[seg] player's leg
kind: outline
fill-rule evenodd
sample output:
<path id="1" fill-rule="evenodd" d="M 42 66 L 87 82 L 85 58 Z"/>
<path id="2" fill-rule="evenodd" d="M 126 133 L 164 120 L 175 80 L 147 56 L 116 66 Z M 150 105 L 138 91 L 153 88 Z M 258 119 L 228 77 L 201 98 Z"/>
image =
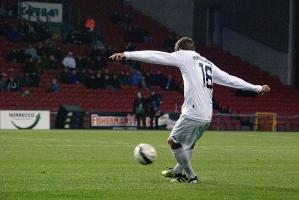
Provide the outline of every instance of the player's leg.
<path id="1" fill-rule="evenodd" d="M 188 180 L 197 180 L 197 177 L 192 167 L 185 150 L 182 146 L 181 144 L 174 142 L 175 141 L 171 138 L 169 138 L 168 141 L 167 141 L 171 148 L 171 150 L 176 160 L 182 167 L 184 169 L 187 176 Z M 180 182 L 185 181 L 185 178 L 179 176 L 171 182 Z"/>
<path id="2" fill-rule="evenodd" d="M 191 147 L 186 149 L 185 150 L 187 157 L 191 163 L 191 161 L 193 152 L 195 144 L 194 142 Z M 171 170 L 176 174 L 184 173 L 183 172 L 183 168 L 178 162 L 173 169 L 168 169 Z M 171 173 L 170 171 L 169 173 Z"/>
<path id="3" fill-rule="evenodd" d="M 146 128 L 146 115 L 142 115 L 141 120 L 142 118 L 142 124 L 143 126 L 141 127 Z"/>
<path id="4" fill-rule="evenodd" d="M 204 122 L 200 122 L 193 130 L 190 134 L 189 136 L 185 137 L 185 140 L 184 145 L 187 156 L 189 158 L 189 162 L 191 162 L 191 160 L 195 145 L 197 141 L 201 138 L 203 134 L 207 129 L 209 127 L 209 123 Z M 198 183 L 198 179 L 197 176 L 190 179 L 189 180 L 190 183 Z M 184 167 L 180 164 L 177 165 L 178 168 L 176 170 L 174 167 L 174 171 L 183 169 Z M 192 145 L 189 145 L 190 144 Z M 190 165 L 191 167 L 191 164 Z"/>
<path id="5" fill-rule="evenodd" d="M 183 116 L 182 115 L 176 123 L 167 141 L 170 146 L 172 152 L 178 164 L 184 169 L 186 174 L 188 177 L 192 178 L 196 177 L 196 175 L 192 168 L 190 161 L 186 153 L 185 149 L 187 149 L 191 147 L 196 140 L 194 140 L 195 137 L 193 136 L 194 128 L 198 125 L 196 121 L 192 120 L 189 119 Z"/>
<path id="6" fill-rule="evenodd" d="M 141 128 L 140 127 L 140 123 L 141 117 L 139 114 L 136 114 L 137 125 L 137 129 Z"/>
<path id="7" fill-rule="evenodd" d="M 183 174 L 184 170 L 183 172 L 183 168 L 179 163 L 175 163 L 177 164 L 172 168 L 168 168 L 164 170 L 161 172 L 163 176 L 171 178 L 175 178 L 175 175 L 178 174 Z M 190 161 L 191 162 L 192 157 L 194 149 L 195 143 L 192 143 L 194 144 L 190 147 L 192 148 L 185 149 L 186 154 L 188 158 Z"/>
<path id="8" fill-rule="evenodd" d="M 209 123 L 204 122 L 200 122 L 188 119 L 181 120 L 180 118 L 176 124 L 169 138 L 173 138 L 176 143 L 180 143 L 184 147 L 186 155 L 190 163 L 194 149 L 195 143 L 200 139 L 203 134 L 204 131 L 208 128 L 209 124 Z M 177 174 L 182 173 L 184 168 L 182 164 L 178 162 L 174 169 L 170 169 L 162 171 L 162 175 L 166 177 L 173 177 Z M 193 183 L 198 182 L 197 178 L 196 180 L 192 180 Z"/>
<path id="9" fill-rule="evenodd" d="M 173 128 L 169 138 L 174 138 L 172 139 L 177 141 L 177 143 L 178 143 L 184 139 L 184 135 L 189 135 L 192 129 L 192 128 L 189 123 L 188 125 L 188 120 L 184 117 L 181 116 L 176 122 L 174 127 Z M 178 163 L 180 162 L 177 162 L 176 166 L 173 168 L 169 168 L 162 171 L 161 174 L 166 177 L 173 178 L 175 178 L 177 174 L 178 175 L 183 173 L 183 166 Z M 189 154 L 188 154 L 186 155 L 191 155 Z"/>
<path id="10" fill-rule="evenodd" d="M 184 149 L 182 145 L 178 143 L 175 143 L 170 137 L 167 142 L 170 146 L 172 152 L 177 161 L 177 164 L 179 169 L 177 169 L 178 171 L 174 168 L 174 172 L 177 174 L 182 173 L 183 170 L 185 170 L 187 175 L 190 177 L 192 177 L 196 176 L 192 168 L 190 161 L 190 149 L 186 150 L 187 149 Z"/>

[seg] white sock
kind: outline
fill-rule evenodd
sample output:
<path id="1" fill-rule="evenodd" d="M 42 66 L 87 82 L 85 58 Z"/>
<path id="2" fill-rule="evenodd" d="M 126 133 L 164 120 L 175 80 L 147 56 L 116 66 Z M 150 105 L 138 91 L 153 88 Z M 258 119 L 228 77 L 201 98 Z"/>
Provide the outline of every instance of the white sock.
<path id="1" fill-rule="evenodd" d="M 183 172 L 183 168 L 178 162 L 173 169 L 173 171 L 177 174 L 179 174 Z M 185 152 L 189 161 L 190 163 L 191 161 L 192 156 L 193 152 L 193 148 L 191 149 L 185 150 Z"/>
<path id="2" fill-rule="evenodd" d="M 185 171 L 188 177 L 189 176 L 190 178 L 194 178 L 196 175 L 192 168 L 191 164 L 184 149 L 183 148 L 180 148 L 176 149 L 172 149 L 172 152 L 178 164 L 179 163 Z"/>

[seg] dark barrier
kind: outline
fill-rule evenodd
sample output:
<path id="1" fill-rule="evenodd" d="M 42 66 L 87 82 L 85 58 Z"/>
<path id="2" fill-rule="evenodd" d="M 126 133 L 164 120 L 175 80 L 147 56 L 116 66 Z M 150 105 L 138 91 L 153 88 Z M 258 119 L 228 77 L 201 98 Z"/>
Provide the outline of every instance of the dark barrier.
<path id="1" fill-rule="evenodd" d="M 76 105 L 61 105 L 57 114 L 56 119 L 55 127 L 57 128 L 70 129 L 78 129 L 83 127 L 83 121 L 84 113 L 85 113 L 81 108 L 80 106 Z"/>

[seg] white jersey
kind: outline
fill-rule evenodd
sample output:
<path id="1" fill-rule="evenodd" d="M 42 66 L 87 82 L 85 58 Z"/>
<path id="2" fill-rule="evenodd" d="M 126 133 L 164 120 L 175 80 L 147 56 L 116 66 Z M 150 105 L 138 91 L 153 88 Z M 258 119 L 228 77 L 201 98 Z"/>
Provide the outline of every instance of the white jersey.
<path id="1" fill-rule="evenodd" d="M 232 76 L 221 70 L 211 62 L 194 51 L 182 50 L 171 53 L 169 53 L 158 51 L 142 51 L 124 52 L 126 58 L 138 61 L 156 64 L 175 66 L 179 68 L 183 77 L 184 87 L 184 102 L 182 106 L 182 115 L 188 118 L 199 121 L 210 122 L 212 117 L 213 108 L 212 101 L 213 83 L 249 91 L 260 92 L 263 86 L 258 85 L 253 85 L 239 78 Z"/>

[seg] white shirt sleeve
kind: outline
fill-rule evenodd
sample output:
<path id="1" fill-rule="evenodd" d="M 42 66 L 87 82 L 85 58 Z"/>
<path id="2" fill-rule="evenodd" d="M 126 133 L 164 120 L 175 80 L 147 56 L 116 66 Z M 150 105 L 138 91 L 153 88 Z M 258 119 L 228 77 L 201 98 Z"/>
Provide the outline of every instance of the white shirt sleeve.
<path id="1" fill-rule="evenodd" d="M 144 51 L 140 51 L 124 52 L 125 55 L 127 59 L 149 63 L 156 64 L 165 65 L 181 67 L 183 63 L 183 60 L 176 52 L 170 53 L 158 51 L 154 51 L 146 50 Z"/>
<path id="2" fill-rule="evenodd" d="M 213 64 L 213 79 L 214 83 L 222 85 L 239 89 L 252 91 L 256 92 L 260 92 L 262 90 L 262 86 L 260 85 L 254 85 L 247 82 L 237 77 L 230 75 L 227 73 L 221 70 Z"/>

